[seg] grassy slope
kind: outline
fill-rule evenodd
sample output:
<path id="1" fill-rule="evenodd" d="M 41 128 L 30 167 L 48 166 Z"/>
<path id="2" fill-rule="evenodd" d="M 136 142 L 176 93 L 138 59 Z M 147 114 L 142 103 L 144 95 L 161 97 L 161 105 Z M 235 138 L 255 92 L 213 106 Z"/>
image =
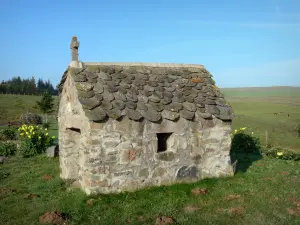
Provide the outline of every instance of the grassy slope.
<path id="1" fill-rule="evenodd" d="M 29 112 L 38 113 L 38 111 L 37 110 L 33 108 L 36 104 L 36 100 L 37 101 L 41 100 L 41 96 L 37 96 L 23 95 L 0 94 L 0 109 L 4 109 L 8 114 L 10 120 L 18 120 L 21 114 L 24 113 L 24 110 L 20 108 L 16 107 L 16 105 L 15 105 L 17 100 L 20 99 L 24 101 L 24 106 L 28 108 L 31 111 Z M 4 120 L 0 120 L 0 123 L 4 123 L 8 121 L 7 119 L 2 119 Z M 55 97 L 55 100 L 57 100 L 57 97 Z"/>
<path id="2" fill-rule="evenodd" d="M 264 143 L 266 139 L 266 132 L 267 130 L 268 141 L 274 145 L 278 145 L 294 149 L 300 152 L 300 139 L 297 135 L 296 131 L 296 127 L 300 122 L 300 88 L 282 87 L 272 87 L 270 88 L 248 88 L 226 89 L 222 89 L 222 91 L 229 102 L 232 106 L 236 115 L 233 122 L 233 129 L 236 129 L 240 127 L 247 127 L 256 134 L 259 135 Z M 282 114 L 274 115 L 274 113 L 278 113 L 283 112 Z M 291 117 L 287 117 L 289 113 Z"/>

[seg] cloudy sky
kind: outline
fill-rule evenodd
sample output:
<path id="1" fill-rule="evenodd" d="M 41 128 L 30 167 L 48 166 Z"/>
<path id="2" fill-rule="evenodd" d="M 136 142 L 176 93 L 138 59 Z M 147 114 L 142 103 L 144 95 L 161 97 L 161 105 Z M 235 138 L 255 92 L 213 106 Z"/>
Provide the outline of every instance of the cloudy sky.
<path id="1" fill-rule="evenodd" d="M 218 86 L 223 87 L 268 86 L 300 86 L 300 0 L 253 0 L 249 1 L 241 0 L 212 0 L 208 1 L 194 0 L 148 0 L 112 0 L 108 1 L 100 0 L 45 0 L 41 1 L 27 0 L 1 0 L 0 15 L 0 50 L 1 81 L 15 76 L 28 77 L 33 76 L 51 80 L 56 86 L 71 59 L 69 44 L 73 35 L 78 36 L 80 42 L 79 55 L 80 60 L 86 62 L 146 62 L 191 63 L 202 64 L 213 74 Z"/>

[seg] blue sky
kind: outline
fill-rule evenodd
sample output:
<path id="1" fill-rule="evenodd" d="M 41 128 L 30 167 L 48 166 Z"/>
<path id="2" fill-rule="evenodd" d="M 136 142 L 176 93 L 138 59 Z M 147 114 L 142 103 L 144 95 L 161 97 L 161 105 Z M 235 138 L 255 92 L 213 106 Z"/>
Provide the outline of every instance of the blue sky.
<path id="1" fill-rule="evenodd" d="M 1 0 L 0 15 L 0 50 L 1 81 L 15 76 L 28 77 L 34 76 L 49 79 L 56 85 L 67 67 L 71 59 L 70 41 L 73 35 L 78 36 L 81 45 L 79 49 L 79 59 L 84 62 L 147 62 L 190 63 L 203 64 L 213 75 L 219 87 L 274 86 L 300 86 L 300 0 L 294 0 L 211 0 L 207 1 L 195 0 L 153 0 L 149 1 L 133 0 L 112 0 L 108 1 L 98 0 L 41 0 L 36 1 L 30 0 Z"/>

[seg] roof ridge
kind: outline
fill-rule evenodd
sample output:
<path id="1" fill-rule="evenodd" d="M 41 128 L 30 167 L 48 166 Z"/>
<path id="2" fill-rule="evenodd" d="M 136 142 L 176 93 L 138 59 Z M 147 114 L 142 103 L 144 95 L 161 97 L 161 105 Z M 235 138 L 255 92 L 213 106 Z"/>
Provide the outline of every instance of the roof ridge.
<path id="1" fill-rule="evenodd" d="M 201 68 L 205 69 L 205 67 L 203 65 L 199 64 L 193 64 L 175 63 L 166 63 L 144 62 L 82 62 L 83 64 L 88 65 L 107 65 L 114 66 L 112 65 L 129 66 L 138 66 L 163 67 L 172 67 L 177 68 L 179 67 L 184 68 L 193 67 L 197 68 Z"/>

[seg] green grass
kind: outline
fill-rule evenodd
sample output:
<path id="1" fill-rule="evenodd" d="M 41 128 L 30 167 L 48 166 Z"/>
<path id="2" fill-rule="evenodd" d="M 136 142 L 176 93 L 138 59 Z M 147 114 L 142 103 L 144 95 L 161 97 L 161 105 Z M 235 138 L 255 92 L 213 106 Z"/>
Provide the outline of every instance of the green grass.
<path id="1" fill-rule="evenodd" d="M 271 224 L 300 224 L 300 214 L 291 216 L 291 210 L 296 210 L 296 204 L 300 202 L 300 193 L 299 189 L 300 183 L 300 162 L 292 162 L 275 159 L 265 158 L 255 162 L 249 167 L 246 173 L 239 173 L 235 177 L 218 179 L 208 179 L 192 184 L 182 184 L 165 187 L 159 187 L 142 190 L 132 193 L 127 193 L 107 195 L 86 196 L 79 190 L 67 191 L 68 186 L 59 179 L 59 170 L 58 159 L 50 159 L 39 156 L 33 158 L 25 159 L 13 158 L 4 165 L 0 165 L 1 173 L 9 173 L 9 177 L 0 179 L 0 220 L 2 225 L 15 224 L 31 225 L 39 223 L 39 217 L 48 211 L 57 210 L 66 214 L 70 219 L 70 224 L 90 225 L 95 224 L 154 224 L 157 216 L 164 215 L 174 218 L 180 225 L 207 224 L 241 224 L 245 225 L 250 224 L 260 225 Z M 194 188 L 204 188 L 208 189 L 208 194 L 195 196 L 190 192 Z M 188 212 L 184 210 L 187 206 L 200 208 L 194 212 Z M 41 196 L 33 199 L 25 198 L 26 194 L 35 194 Z M 45 174 L 53 175 L 53 179 L 43 180 Z M 85 202 L 90 199 L 95 199 L 94 204 L 89 205 Z M 236 195 L 236 199 L 229 200 L 225 199 L 231 195 Z M 16 192 L 8 193 L 6 189 L 14 189 Z"/>

